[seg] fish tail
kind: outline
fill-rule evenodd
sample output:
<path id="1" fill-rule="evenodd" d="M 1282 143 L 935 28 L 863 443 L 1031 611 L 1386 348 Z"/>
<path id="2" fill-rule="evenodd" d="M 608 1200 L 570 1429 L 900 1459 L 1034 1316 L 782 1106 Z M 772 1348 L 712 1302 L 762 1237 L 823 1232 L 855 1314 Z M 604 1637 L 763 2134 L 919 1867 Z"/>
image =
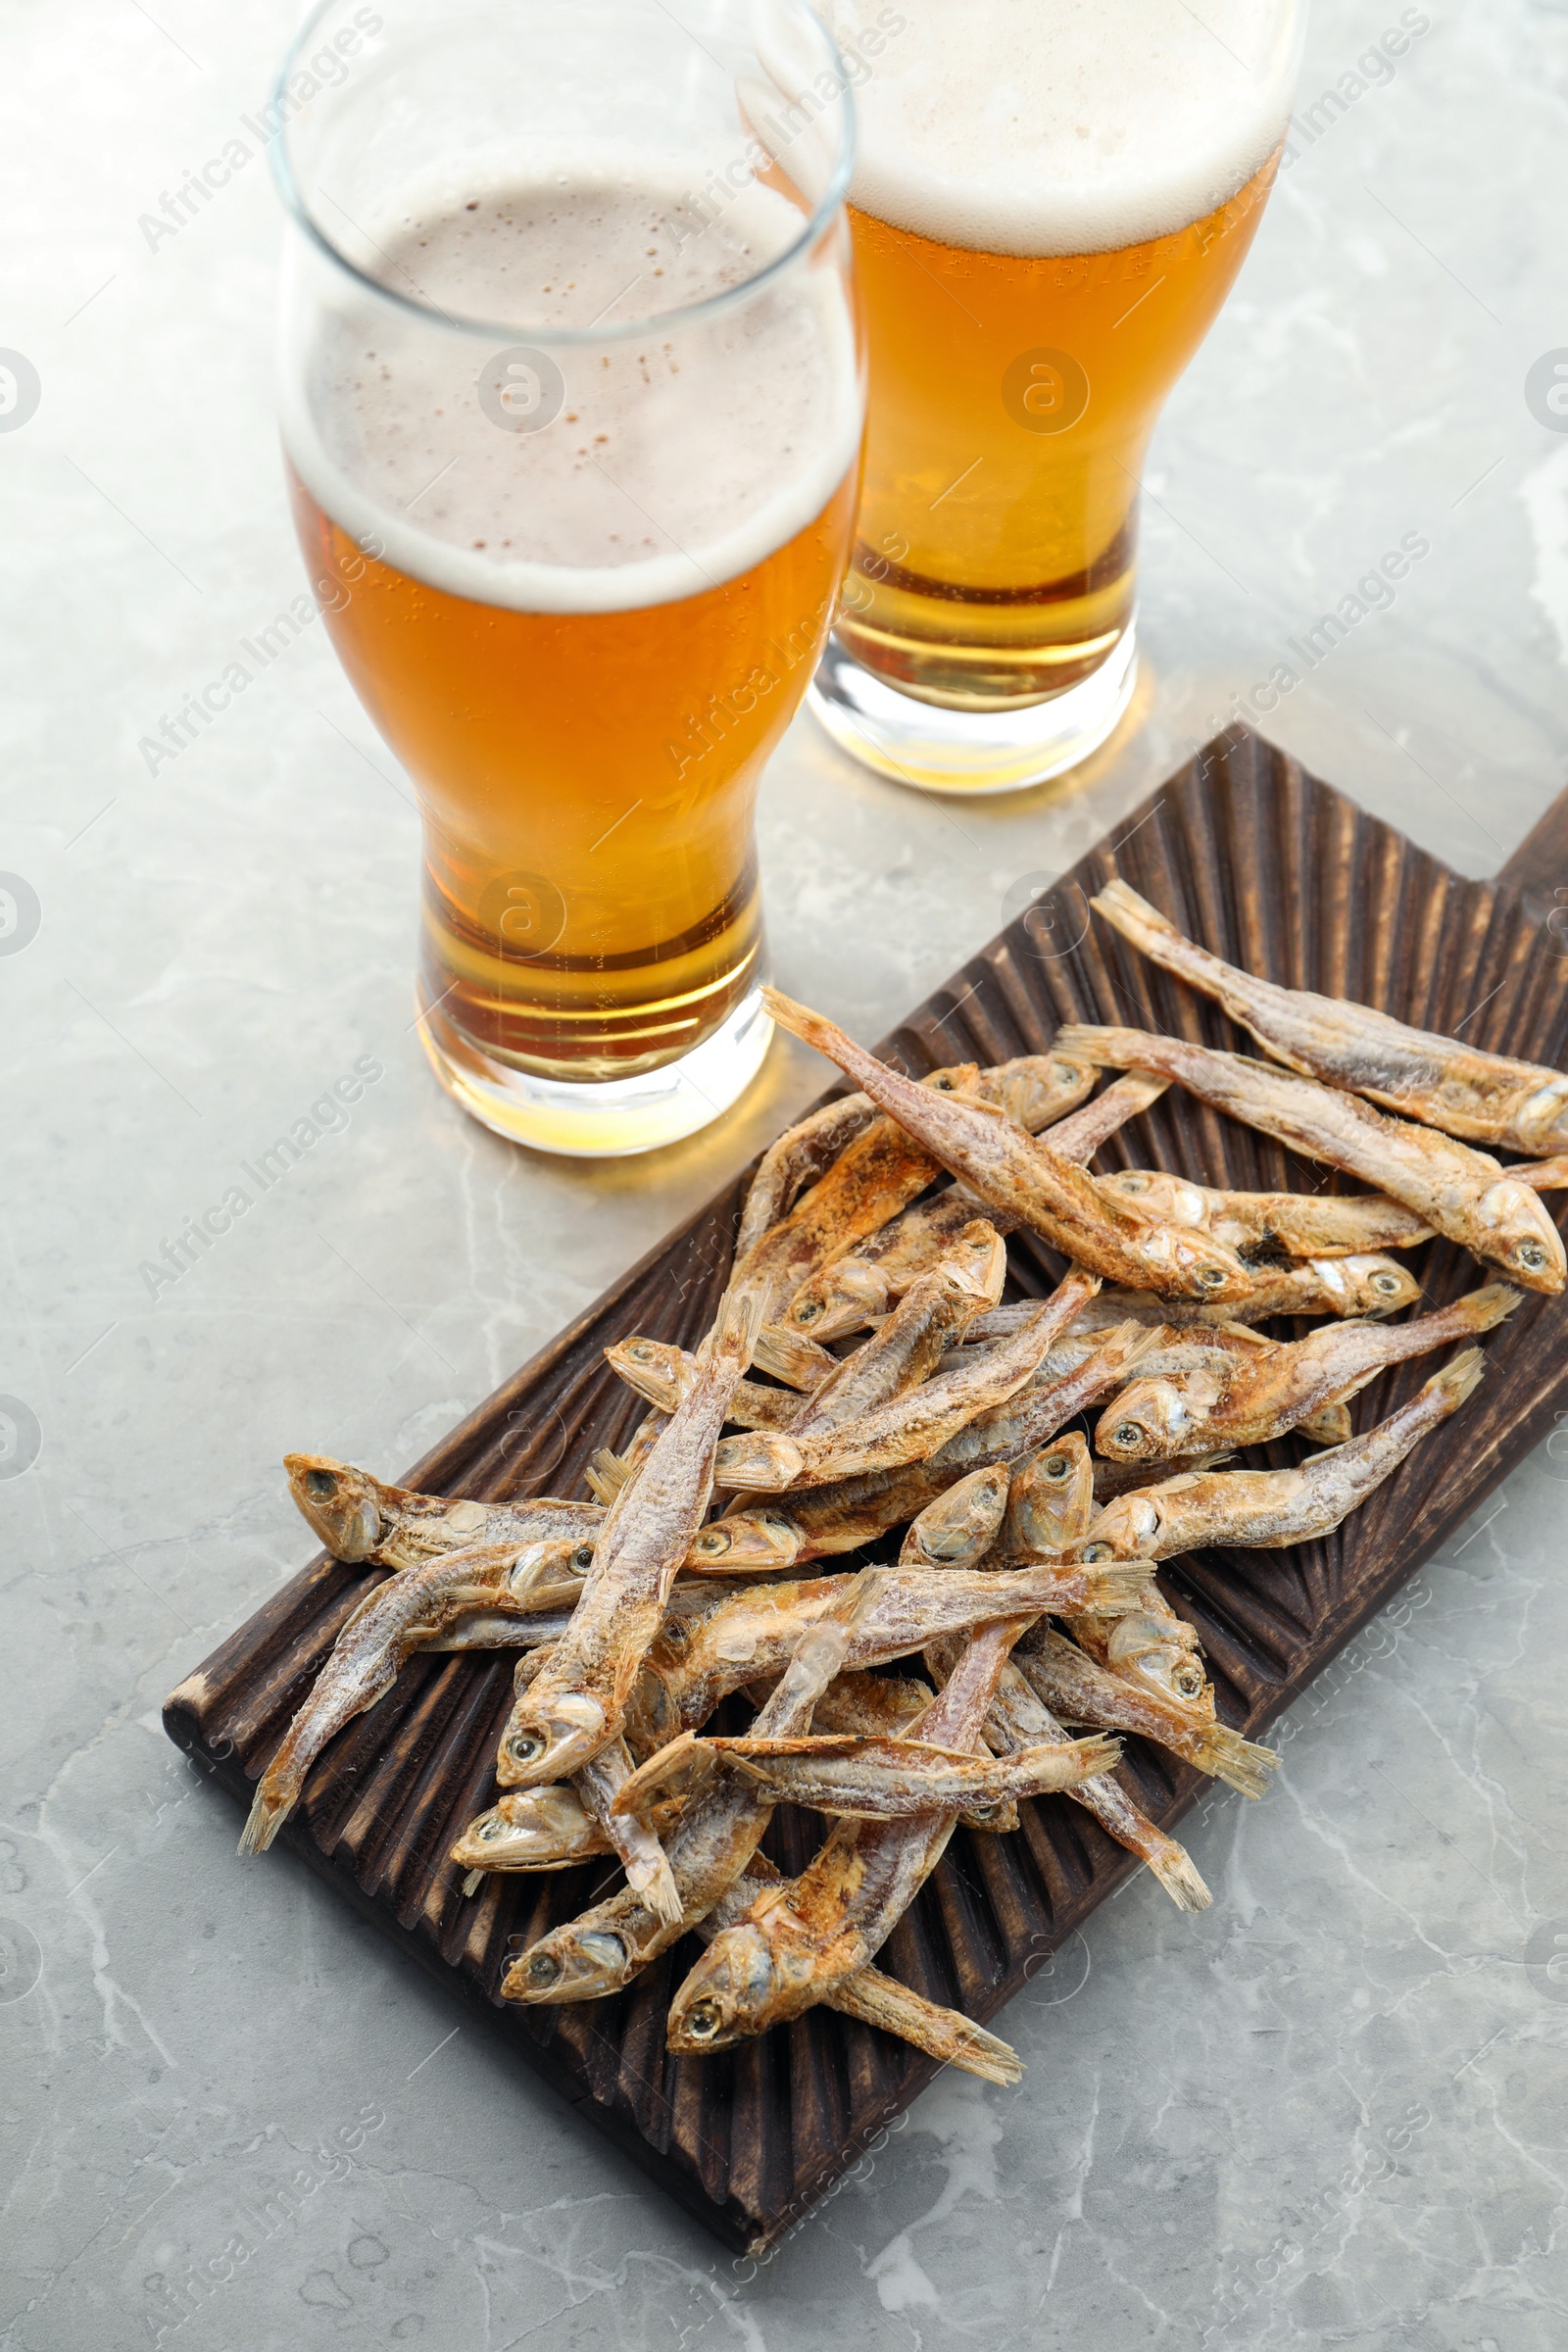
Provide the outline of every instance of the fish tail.
<path id="1" fill-rule="evenodd" d="M 1159 1844 L 1146 1856 L 1150 1868 L 1177 1907 L 1184 1912 L 1198 1912 L 1209 1907 L 1212 1899 L 1210 1892 L 1188 1852 L 1178 1841 L 1161 1835 Z"/>
<path id="2" fill-rule="evenodd" d="M 1011 2046 L 956 2011 L 936 2005 L 876 1968 L 864 1968 L 843 1982 L 824 1996 L 825 2005 L 903 2038 L 931 2055 L 998 2085 L 1008 2088 L 1020 2082 L 1024 2066 Z"/>
<path id="3" fill-rule="evenodd" d="M 1421 1397 L 1432 1397 L 1445 1416 L 1456 1410 L 1472 1394 L 1482 1378 L 1485 1361 L 1483 1351 L 1477 1347 L 1462 1351 L 1425 1384 L 1420 1394 Z"/>
<path id="4" fill-rule="evenodd" d="M 281 1794 L 270 1772 L 263 1775 L 257 1786 L 252 1805 L 236 1849 L 242 1855 L 259 1854 L 270 1847 L 292 1809 L 297 1791 Z"/>
<path id="5" fill-rule="evenodd" d="M 1225 1725 L 1212 1724 L 1200 1727 L 1191 1759 L 1201 1769 L 1224 1782 L 1246 1797 L 1256 1799 L 1264 1793 L 1281 1759 L 1274 1750 L 1249 1740 Z"/>
<path id="6" fill-rule="evenodd" d="M 751 1366 L 764 1327 L 772 1320 L 775 1286 L 769 1282 L 743 1282 L 726 1295 L 718 1321 L 715 1351 L 726 1360 L 738 1361 L 743 1372 Z"/>
<path id="7" fill-rule="evenodd" d="M 1083 1571 L 1085 1597 L 1073 1604 L 1072 1614 L 1088 1616 L 1111 1616 L 1124 1615 L 1144 1605 L 1151 1572 L 1148 1561 L 1137 1561 Z"/>
<path id="8" fill-rule="evenodd" d="M 1090 1779 L 1110 1773 L 1121 1762 L 1122 1750 L 1118 1738 L 1102 1734 L 1093 1734 L 1071 1741 L 1073 1766 L 1082 1768 L 1082 1778 Z"/>
<path id="9" fill-rule="evenodd" d="M 1188 945 L 1172 923 L 1120 877 L 1112 877 L 1089 904 L 1137 948 L 1162 961 L 1175 946 Z"/>
<path id="10" fill-rule="evenodd" d="M 1087 1061 L 1099 1066 L 1127 1070 L 1143 1070 L 1147 1065 L 1143 1056 L 1162 1042 L 1149 1034 L 1109 1025 L 1069 1024 L 1057 1031 L 1052 1050 L 1068 1059 Z"/>
<path id="11" fill-rule="evenodd" d="M 1479 1333 L 1491 1330 L 1511 1315 L 1523 1301 L 1524 1293 L 1506 1282 L 1493 1282 L 1459 1299 L 1448 1311 L 1467 1330 Z"/>
<path id="12" fill-rule="evenodd" d="M 656 1852 L 629 1868 L 627 1874 L 628 1883 L 641 1900 L 665 1927 L 678 1927 L 684 1919 L 684 1904 L 669 1861 L 662 1846 L 656 1845 Z"/>
<path id="13" fill-rule="evenodd" d="M 592 1458 L 584 1477 L 594 1499 L 608 1508 L 617 1497 L 631 1474 L 631 1466 L 622 1456 L 607 1446 L 599 1449 Z"/>

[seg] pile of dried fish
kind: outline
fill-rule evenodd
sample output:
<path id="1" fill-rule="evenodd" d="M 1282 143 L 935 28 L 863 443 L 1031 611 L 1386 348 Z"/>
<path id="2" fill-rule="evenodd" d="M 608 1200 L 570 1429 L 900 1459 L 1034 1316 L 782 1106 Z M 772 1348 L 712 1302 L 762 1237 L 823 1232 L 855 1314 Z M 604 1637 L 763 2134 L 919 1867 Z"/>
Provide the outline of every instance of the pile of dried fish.
<path id="1" fill-rule="evenodd" d="M 1125 1029 L 1063 1029 L 1050 1054 L 906 1079 L 818 1016 L 775 994 L 770 1009 L 860 1090 L 806 1118 L 764 1155 L 742 1213 L 734 1271 L 712 1327 L 695 1351 L 632 1335 L 607 1355 L 650 1410 L 625 1453 L 596 1457 L 589 1499 L 495 1503 L 418 1495 L 322 1456 L 288 1457 L 294 1497 L 332 1554 L 391 1571 L 351 1617 L 258 1786 L 242 1850 L 270 1844 L 327 1741 L 423 1649 L 516 1648 L 515 1693 L 496 1758 L 497 1796 L 452 1849 L 470 1895 L 494 1872 L 559 1871 L 600 1855 L 624 1869 L 619 1889 L 521 1951 L 501 1989 L 521 2002 L 590 2001 L 615 1992 L 690 1929 L 707 1943 L 670 2004 L 668 2044 L 690 2054 L 725 2046 L 823 2002 L 997 2082 L 1019 2074 L 1007 2044 L 880 1972 L 876 1955 L 959 1825 L 1004 1836 L 1032 1797 L 1065 1791 L 1191 1911 L 1211 1899 L 1184 1848 L 1142 1813 L 1118 1771 L 1118 1735 L 1134 1735 L 1256 1798 L 1276 1759 L 1219 1720 L 1198 1635 L 1158 1581 L 1157 1563 L 1200 1547 L 1292 1545 L 1334 1530 L 1476 1387 L 1483 1357 L 1467 1343 L 1401 1407 L 1357 1436 L 1349 1403 L 1384 1368 L 1487 1333 L 1531 1290 L 1563 1289 L 1564 1249 L 1540 1194 L 1568 1175 L 1568 1078 L 1240 973 L 1191 943 L 1119 881 L 1094 904 L 1142 953 L 1219 1002 L 1272 1058 L 1268 1062 Z M 1095 1176 L 1099 1148 L 1170 1085 L 1375 1190 L 1365 1195 L 1234 1194 L 1146 1169 Z M 1389 1322 L 1421 1295 L 1394 1254 L 1442 1233 L 1501 1273 L 1447 1307 Z M 776 1805 L 810 1806 L 834 1824 L 803 1875 L 785 1881 L 760 1848 Z M 1070 1270 L 1050 1297 L 1004 1301 L 1007 1234 L 1022 1228 L 1062 1253 Z M 1215 1466 L 1293 1431 L 1321 1447 L 1289 1469 Z M 714 1709 L 736 1691 L 757 1711 L 742 1736 L 714 1736 Z M 1293 1342 L 1254 1328 L 1278 1314 L 1333 1318 Z M 1505 1170 L 1484 1146 L 1532 1156 Z"/>

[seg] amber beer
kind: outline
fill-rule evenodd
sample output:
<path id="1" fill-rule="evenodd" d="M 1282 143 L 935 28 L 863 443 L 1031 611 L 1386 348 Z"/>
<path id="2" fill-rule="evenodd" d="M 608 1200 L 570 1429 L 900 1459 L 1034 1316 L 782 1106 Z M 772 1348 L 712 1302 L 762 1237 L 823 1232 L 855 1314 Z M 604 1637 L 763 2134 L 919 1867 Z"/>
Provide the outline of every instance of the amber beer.
<path id="1" fill-rule="evenodd" d="M 1040 702 L 1081 682 L 1111 658 L 1133 615 L 1138 487 L 1146 444 L 1165 399 L 1219 312 L 1250 242 L 1277 165 L 1273 154 L 1232 199 L 1172 234 L 1110 251 L 1037 257 L 990 254 L 920 236 L 852 208 L 858 272 L 867 326 L 870 391 L 864 484 L 850 594 L 838 633 L 861 662 L 919 700 L 962 710 L 992 710 Z"/>
<path id="2" fill-rule="evenodd" d="M 817 709 L 843 742 L 886 772 L 940 789 L 1004 789 L 1061 770 L 1105 737 L 1131 690 L 1137 500 L 1146 445 L 1164 400 L 1219 311 L 1253 236 L 1282 147 L 1303 11 L 1298 0 L 1122 0 L 1101 7 L 1088 0 L 936 0 L 874 15 L 868 0 L 839 0 L 827 10 L 846 54 L 858 47 L 866 70 L 851 215 L 868 347 L 869 391 L 863 496 L 846 610 L 817 685 Z"/>
<path id="3" fill-rule="evenodd" d="M 744 301 L 746 277 L 800 233 L 799 211 L 759 181 L 694 212 L 682 179 L 607 178 L 592 161 L 544 184 L 475 180 L 460 199 L 411 204 L 377 265 L 393 287 L 417 287 L 421 310 L 315 301 L 314 345 L 284 421 L 296 520 L 312 574 L 349 583 L 326 616 L 335 646 L 363 704 L 413 778 L 425 826 L 419 1031 L 444 1085 L 492 1126 L 559 1151 L 623 1152 L 691 1131 L 740 1091 L 767 1045 L 753 806 L 761 769 L 804 694 L 830 624 L 851 545 L 862 407 L 845 237 Z M 629 287 L 680 309 L 630 337 L 596 331 Z M 508 305 L 543 322 L 509 343 L 459 337 L 444 320 L 504 316 Z M 677 1100 L 660 1078 L 696 1055 Z"/>
<path id="4" fill-rule="evenodd" d="M 612 1080 L 661 1066 L 710 1038 L 756 987 L 762 932 L 752 830 L 756 783 L 801 699 L 830 622 L 854 520 L 853 472 L 812 519 L 757 564 L 700 595 L 638 609 L 601 612 L 520 612 L 463 597 L 368 558 L 295 479 L 296 523 L 314 575 L 356 580 L 327 620 L 338 654 L 363 703 L 419 788 L 427 831 L 419 993 L 442 1025 L 499 1059 L 563 1082 Z"/>

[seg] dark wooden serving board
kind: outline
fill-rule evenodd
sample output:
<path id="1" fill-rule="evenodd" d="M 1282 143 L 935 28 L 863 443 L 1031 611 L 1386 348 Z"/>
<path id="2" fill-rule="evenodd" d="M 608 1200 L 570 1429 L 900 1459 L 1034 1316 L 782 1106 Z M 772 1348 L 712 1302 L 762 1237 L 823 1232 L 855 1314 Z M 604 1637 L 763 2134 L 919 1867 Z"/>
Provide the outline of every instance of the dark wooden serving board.
<path id="1" fill-rule="evenodd" d="M 1239 728 L 1217 739 L 921 1006 L 878 1049 L 910 1071 L 1045 1050 L 1063 1020 L 1129 1022 L 1251 1051 L 1217 1008 L 1146 963 L 1088 910 L 1085 897 L 1117 870 L 1196 938 L 1257 974 L 1375 1004 L 1414 1023 L 1561 1067 L 1568 1048 L 1558 884 L 1568 885 L 1568 794 L 1492 884 L 1464 880 Z M 386 1698 L 327 1748 L 284 1836 L 297 1851 L 730 2246 L 757 2253 L 790 2227 L 933 2077 L 933 2062 L 875 2031 L 821 2009 L 733 2053 L 677 2061 L 662 2046 L 666 2002 L 698 1947 L 688 1938 L 613 2001 L 541 2010 L 501 2004 L 496 1991 L 511 1953 L 585 1904 L 604 1869 L 495 1878 L 469 1901 L 446 1853 L 464 1824 L 493 1799 L 492 1755 L 511 1693 L 512 1653 L 417 1659 Z M 1534 1297 L 1489 1341 L 1487 1380 L 1441 1444 L 1425 1446 L 1333 1537 L 1285 1551 L 1192 1554 L 1167 1566 L 1166 1587 L 1202 1633 L 1224 1718 L 1256 1737 L 1536 1443 L 1568 1399 L 1568 1301 Z M 727 1273 L 743 1179 L 658 1247 L 406 1474 L 412 1487 L 478 1497 L 577 1493 L 594 1449 L 623 1443 L 644 1410 L 602 1362 L 603 1347 L 636 1331 L 691 1345 L 708 1323 Z M 942 1865 L 884 1949 L 882 1964 L 931 1997 L 992 2022 L 1038 1965 L 1137 1867 L 1079 1808 L 1050 1795 L 1006 1838 L 957 1833 Z M 171 1695 L 164 1714 L 170 1736 L 244 1802 L 349 1611 L 379 1576 L 317 1555 Z M 1099 1164 L 1154 1165 L 1233 1188 L 1317 1187 L 1324 1175 L 1174 1091 L 1115 1139 Z M 1161 1753 L 1127 1744 L 1147 1811 L 1173 1825 L 1208 1784 Z M 1480 1279 L 1464 1253 L 1437 1242 L 1410 1259 L 1436 1304 Z M 1432 1366 L 1417 1361 L 1380 1379 L 1355 1407 L 1363 1429 L 1416 1390 Z M 821 1825 L 781 1812 L 769 1847 L 785 1868 L 801 1867 Z M 1028 1238 L 1011 1246 L 1014 1291 L 1048 1289 L 1060 1266 Z M 1256 1457 L 1283 1464 L 1304 1449 L 1289 1440 Z"/>

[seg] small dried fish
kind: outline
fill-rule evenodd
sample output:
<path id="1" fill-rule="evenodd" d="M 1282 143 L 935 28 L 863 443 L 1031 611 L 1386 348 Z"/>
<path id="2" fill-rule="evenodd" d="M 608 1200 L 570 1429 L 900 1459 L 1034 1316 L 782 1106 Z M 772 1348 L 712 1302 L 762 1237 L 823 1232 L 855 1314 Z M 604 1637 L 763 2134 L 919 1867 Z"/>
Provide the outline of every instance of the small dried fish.
<path id="1" fill-rule="evenodd" d="M 502 1735 L 496 1772 L 503 1788 L 538 1786 L 566 1777 L 617 1737 L 645 1652 L 659 1628 L 670 1588 L 706 1513 L 712 1490 L 714 1451 L 733 1392 L 747 1365 L 769 1301 L 767 1292 L 743 1288 L 729 1293 L 718 1324 L 705 1347 L 704 1372 L 660 1434 L 636 1479 L 621 1491 L 597 1538 L 594 1558 L 573 1616 L 547 1668 L 514 1704 Z"/>
<path id="2" fill-rule="evenodd" d="M 1094 1435 L 1099 1451 L 1122 1461 L 1149 1460 L 1218 1445 L 1232 1448 L 1267 1443 L 1334 1404 L 1343 1404 L 1387 1366 L 1492 1329 L 1521 1304 L 1521 1293 L 1504 1284 L 1492 1284 L 1432 1314 L 1396 1326 L 1349 1323 L 1328 1325 L 1297 1343 L 1256 1346 L 1247 1350 L 1204 1350 L 1208 1361 L 1194 1371 L 1166 1368 L 1157 1350 L 1140 1365 L 1139 1375 L 1103 1413 Z"/>
<path id="3" fill-rule="evenodd" d="M 562 1870 L 612 1850 L 603 1830 L 569 1784 L 506 1794 L 470 1822 L 451 1849 L 449 1858 L 460 1867 L 476 1873 Z"/>
<path id="4" fill-rule="evenodd" d="M 428 1495 L 385 1484 L 368 1473 L 321 1454 L 292 1453 L 284 1457 L 291 1495 L 322 1544 L 336 1558 L 351 1563 L 367 1561 L 401 1569 L 482 1544 L 529 1543 L 579 1534 L 590 1542 L 604 1515 L 596 1504 L 548 1498 L 499 1503 Z"/>
<path id="5" fill-rule="evenodd" d="M 916 1737 L 880 1739 L 820 1735 L 789 1740 L 753 1736 L 704 1741 L 718 1760 L 737 1765 L 777 1802 L 792 1802 L 843 1818 L 902 1820 L 945 1806 L 962 1809 L 994 1806 L 1066 1788 L 1114 1765 L 1121 1751 L 1102 1737 L 1079 1742 L 1069 1739 L 1033 1745 L 1002 1760 L 937 1746 Z"/>
<path id="6" fill-rule="evenodd" d="M 635 1829 L 673 1771 L 694 1790 L 670 1838 L 668 1862 L 676 1896 L 673 1911 L 654 1905 L 632 1886 L 545 1936 L 521 1954 L 502 1984 L 503 1996 L 535 2004 L 600 1998 L 616 1991 L 688 1928 L 704 1918 L 749 1865 L 770 1818 L 774 1802 L 747 1774 L 679 1739 L 636 1774 L 623 1776 L 604 1827 L 612 1837 Z M 777 1737 L 808 1729 L 816 1702 L 840 1669 L 854 1630 L 875 1597 L 877 1571 L 868 1570 L 846 1586 L 826 1612 L 800 1635 L 779 1683 L 757 1719 Z"/>
<path id="7" fill-rule="evenodd" d="M 1252 1799 L 1261 1796 L 1280 1760 L 1276 1753 L 1151 1690 L 1134 1685 L 1099 1665 L 1058 1633 L 1038 1627 L 1019 1646 L 1016 1663 L 1037 1697 L 1062 1722 L 1144 1736 Z"/>
<path id="8" fill-rule="evenodd" d="M 747 1195 L 737 1229 L 733 1261 L 739 1266 L 761 1236 L 787 1216 L 803 1191 L 821 1177 L 841 1152 L 880 1115 L 864 1094 L 854 1094 L 826 1103 L 784 1132 L 763 1154 Z"/>
<path id="9" fill-rule="evenodd" d="M 1479 1051 L 1450 1037 L 1420 1031 L 1361 1004 L 1279 986 L 1239 970 L 1185 938 L 1167 918 L 1119 879 L 1111 881 L 1090 904 L 1152 960 L 1218 1002 L 1276 1060 L 1304 1076 L 1355 1092 L 1400 1114 L 1462 1138 L 1542 1156 L 1568 1149 L 1568 1076 L 1544 1066 Z"/>
<path id="10" fill-rule="evenodd" d="M 1004 1244 L 989 1221 L 976 1218 L 955 1238 L 951 1252 L 907 1288 L 898 1307 L 868 1340 L 843 1360 L 835 1374 L 813 1390 L 792 1426 L 794 1435 L 807 1439 L 839 1428 L 903 1396 L 925 1381 L 976 1315 L 999 1302 L 1008 1267 Z"/>
<path id="11" fill-rule="evenodd" d="M 759 1896 L 746 1920 L 717 1936 L 677 1991 L 670 2008 L 665 2039 L 672 2052 L 694 2054 L 724 2046 L 799 2015 L 868 1963 L 939 1860 L 958 1817 L 952 1806 L 904 1821 L 846 1820 L 838 1824 L 802 1877 Z M 916 1726 L 920 1740 L 961 1751 L 977 1749 L 1003 1666 L 1028 1619 L 991 1620 L 972 1638 L 949 1682 Z"/>
<path id="12" fill-rule="evenodd" d="M 691 1388 L 699 1375 L 700 1356 L 669 1343 L 639 1337 L 605 1348 L 604 1355 L 613 1370 L 638 1394 L 669 1415 Z M 726 1423 L 748 1429 L 786 1429 L 801 1412 L 803 1399 L 801 1392 L 743 1379 L 737 1383 L 726 1416 Z"/>
<path id="13" fill-rule="evenodd" d="M 756 1433 L 721 1442 L 715 1459 L 715 1481 L 730 1490 L 765 1493 L 858 1477 L 928 1459 L 978 1416 L 1004 1404 L 1026 1384 L 1053 1344 L 1096 1288 L 1095 1277 L 1073 1273 L 1047 1301 L 1038 1302 L 1032 1320 L 992 1350 L 977 1351 L 974 1364 L 936 1377 L 840 1426 L 822 1428 L 818 1435 L 801 1427 L 782 1435 Z M 922 1277 L 922 1286 L 939 1278 Z"/>
<path id="14" fill-rule="evenodd" d="M 994 1552 L 986 1565 L 995 1568 L 1057 1556 L 1069 1546 L 1087 1537 L 1094 1513 L 1094 1466 L 1085 1438 L 1075 1431 L 1056 1438 L 1014 1469 L 1005 1516 Z"/>
<path id="15" fill-rule="evenodd" d="M 1203 1546 L 1277 1547 L 1316 1538 L 1333 1530 L 1382 1483 L 1425 1436 L 1457 1409 L 1479 1383 L 1484 1365 L 1481 1349 L 1470 1348 L 1429 1380 L 1415 1397 L 1364 1436 L 1287 1470 L 1188 1473 L 1118 1497 L 1098 1513 L 1086 1542 L 1071 1548 L 1075 1556 L 1096 1562 L 1137 1556 L 1156 1560 Z"/>
<path id="16" fill-rule="evenodd" d="M 1007 1508 L 1010 1474 L 1005 1464 L 985 1467 L 960 1480 L 916 1516 L 907 1529 L 900 1554 L 900 1565 L 946 1570 L 973 1566 L 991 1549 Z"/>
<path id="17" fill-rule="evenodd" d="M 763 996 L 776 1020 L 833 1060 L 986 1202 L 1027 1225 L 1073 1260 L 1110 1281 L 1216 1301 L 1246 1297 L 1250 1277 L 1239 1259 L 1203 1235 L 1140 1217 L 1129 1203 L 1101 1193 L 1085 1170 L 979 1102 L 921 1090 L 860 1049 L 830 1021 L 769 989 Z"/>
<path id="18" fill-rule="evenodd" d="M 1283 1252 L 1290 1257 L 1332 1257 L 1413 1247 L 1432 1238 L 1432 1228 L 1410 1209 L 1384 1195 L 1346 1195 L 1238 1192 L 1212 1189 L 1160 1171 L 1127 1169 L 1097 1178 L 1101 1188 L 1141 1204 L 1169 1222 L 1193 1225 L 1241 1254 Z"/>
<path id="19" fill-rule="evenodd" d="M 311 1767 L 333 1736 L 386 1694 L 415 1651 L 463 1612 L 477 1608 L 526 1610 L 534 1586 L 551 1577 L 577 1546 L 570 1540 L 478 1546 L 387 1578 L 347 1614 L 314 1686 L 259 1780 L 239 1846 L 241 1854 L 267 1850 L 296 1802 Z"/>
<path id="20" fill-rule="evenodd" d="M 823 1264 L 877 1229 L 922 1192 L 939 1171 L 917 1139 L 879 1111 L 782 1219 L 765 1227 L 736 1260 L 732 1284 L 769 1287 L 780 1306 Z M 972 1096 L 980 1075 L 975 1064 L 932 1073 L 912 1089 L 930 1099 L 952 1093 Z M 1092 1076 L 1084 1077 L 1084 1092 L 1093 1082 Z"/>
<path id="21" fill-rule="evenodd" d="M 934 2003 L 874 1967 L 866 1967 L 824 1995 L 822 2005 L 903 2038 L 945 2065 L 951 2065 L 1000 2086 L 1010 2087 L 1020 2081 L 1025 2069 L 1012 2047 L 959 2012 Z M 759 1893 L 781 1881 L 781 1875 L 763 1854 L 756 1855 L 747 1872 L 695 1932 L 705 1941 L 743 1919 Z"/>
<path id="22" fill-rule="evenodd" d="M 1186 1849 L 1143 1814 L 1115 1776 L 1107 1773 L 1070 1786 L 1064 1792 L 1091 1814 L 1108 1836 L 1147 1864 L 1179 1910 L 1195 1913 L 1210 1906 L 1211 1895 Z M 1041 1742 L 1065 1738 L 1064 1727 L 1033 1691 L 1016 1665 L 1010 1661 L 1004 1670 L 986 1726 L 986 1741 L 998 1754 L 1013 1756 Z"/>
<path id="23" fill-rule="evenodd" d="M 1254 1268 L 1252 1287 L 1244 1301 L 1216 1308 L 1186 1300 L 1154 1300 L 1146 1294 L 1120 1288 L 1104 1290 L 1078 1320 L 1078 1332 L 1127 1318 L 1151 1324 L 1197 1325 L 1251 1324 L 1276 1316 L 1331 1315 L 1346 1319 L 1389 1316 L 1416 1302 L 1422 1295 L 1416 1278 L 1393 1259 L 1377 1252 L 1362 1255 L 1298 1260 L 1288 1264 Z"/>
<path id="24" fill-rule="evenodd" d="M 1139 1031 L 1086 1027 L 1063 1032 L 1075 1053 L 1110 1066 L 1147 1068 L 1177 1081 L 1195 1096 L 1302 1153 L 1371 1183 L 1414 1212 L 1424 1222 L 1534 1290 L 1561 1293 L 1568 1271 L 1562 1241 L 1538 1195 L 1482 1152 L 1373 1107 L 1359 1097 L 1255 1060 Z"/>
<path id="25" fill-rule="evenodd" d="M 975 1197 L 956 1183 L 927 1202 L 916 1203 L 799 1288 L 780 1325 L 826 1341 L 858 1329 L 901 1298 L 911 1282 L 942 1257 L 976 1208 Z M 1062 1157 L 1084 1165 L 1109 1135 L 1166 1091 L 1167 1082 L 1136 1075 L 1119 1079 L 1095 1099 L 1051 1126 L 1051 1149 Z M 1018 1220 L 993 1208 L 999 1230 L 1009 1231 Z"/>

